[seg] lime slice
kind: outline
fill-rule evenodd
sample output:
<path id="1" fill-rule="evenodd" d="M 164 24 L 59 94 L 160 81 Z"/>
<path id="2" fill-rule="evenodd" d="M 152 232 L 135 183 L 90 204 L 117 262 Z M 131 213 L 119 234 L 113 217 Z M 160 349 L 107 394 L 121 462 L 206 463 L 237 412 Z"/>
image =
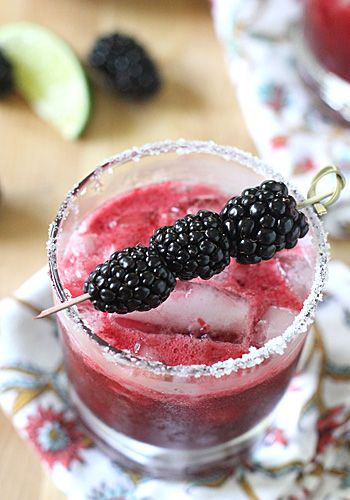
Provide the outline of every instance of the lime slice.
<path id="1" fill-rule="evenodd" d="M 84 71 L 77 57 L 68 45 L 59 37 L 47 29 L 38 25 L 25 22 L 0 26 L 0 48 L 12 63 L 14 68 L 15 82 L 18 91 L 29 103 L 35 112 L 42 118 L 57 128 L 66 139 L 75 139 L 82 133 L 89 119 L 91 104 L 91 100 L 88 82 Z"/>

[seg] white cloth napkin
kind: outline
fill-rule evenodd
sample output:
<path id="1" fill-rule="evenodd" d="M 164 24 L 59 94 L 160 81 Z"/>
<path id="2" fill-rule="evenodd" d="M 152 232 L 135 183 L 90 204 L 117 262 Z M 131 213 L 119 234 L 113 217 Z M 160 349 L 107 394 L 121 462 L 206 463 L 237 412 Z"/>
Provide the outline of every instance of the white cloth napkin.
<path id="1" fill-rule="evenodd" d="M 350 270 L 338 261 L 331 264 L 328 292 L 317 314 L 316 342 L 303 371 L 293 378 L 286 394 L 276 409 L 274 420 L 265 437 L 262 445 L 256 449 L 250 462 L 235 469 L 234 473 L 213 475 L 205 480 L 182 482 L 165 482 L 136 474 L 113 463 L 80 429 L 69 403 L 61 350 L 54 319 L 33 321 L 33 316 L 37 309 L 48 307 L 51 301 L 50 284 L 45 270 L 40 271 L 22 286 L 13 297 L 4 299 L 0 304 L 0 405 L 12 420 L 17 431 L 36 451 L 40 459 L 50 473 L 55 484 L 72 500 L 252 500 L 304 500 L 312 498 L 333 500 L 350 499 Z"/>
<path id="2" fill-rule="evenodd" d="M 341 168 L 348 181 L 340 201 L 330 210 L 326 220 L 326 228 L 334 237 L 350 237 L 350 128 L 344 128 L 332 122 L 318 110 L 315 101 L 299 79 L 295 64 L 295 43 L 293 39 L 293 28 L 300 19 L 303 1 L 297 0 L 212 0 L 212 9 L 215 28 L 218 36 L 223 43 L 229 70 L 247 126 L 262 158 L 273 167 L 284 175 L 291 177 L 305 195 L 311 179 L 318 169 L 329 164 L 334 164 Z M 333 187 L 334 179 L 324 182 L 322 192 L 328 192 Z"/>

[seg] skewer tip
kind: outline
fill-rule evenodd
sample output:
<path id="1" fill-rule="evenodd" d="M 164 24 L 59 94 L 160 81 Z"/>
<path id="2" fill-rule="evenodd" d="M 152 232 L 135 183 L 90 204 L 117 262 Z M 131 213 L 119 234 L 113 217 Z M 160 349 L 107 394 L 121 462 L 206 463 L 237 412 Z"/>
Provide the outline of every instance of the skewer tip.
<path id="1" fill-rule="evenodd" d="M 38 320 L 36 319 L 42 319 L 47 317 L 60 311 L 65 309 L 82 302 L 90 298 L 90 294 L 86 293 L 82 295 L 81 295 L 59 304 L 46 309 L 42 311 L 36 316 L 32 319 Z"/>

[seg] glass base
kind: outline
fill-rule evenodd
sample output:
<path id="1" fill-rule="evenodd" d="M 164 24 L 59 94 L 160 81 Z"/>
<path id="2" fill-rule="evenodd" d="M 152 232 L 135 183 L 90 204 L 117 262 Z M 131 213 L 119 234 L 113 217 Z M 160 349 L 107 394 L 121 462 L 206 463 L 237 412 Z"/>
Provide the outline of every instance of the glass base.
<path id="1" fill-rule="evenodd" d="M 350 123 L 350 83 L 333 73 L 324 68 L 313 55 L 308 46 L 303 34 L 302 28 L 299 26 L 295 28 L 293 35 L 296 53 L 297 68 L 301 77 L 304 82 L 321 101 L 324 106 L 324 110 L 332 117 L 348 124 Z"/>
<path id="2" fill-rule="evenodd" d="M 184 450 L 164 448 L 138 441 L 116 431 L 97 418 L 81 400 L 72 387 L 70 393 L 71 399 L 86 430 L 96 443 L 114 460 L 121 465 L 139 472 L 148 474 L 152 476 L 167 479 L 185 479 L 201 476 L 205 476 L 222 471 L 228 471 L 248 456 L 252 446 L 260 440 L 273 419 L 273 411 L 269 416 L 248 432 L 229 441 L 212 447 L 190 450 Z"/>

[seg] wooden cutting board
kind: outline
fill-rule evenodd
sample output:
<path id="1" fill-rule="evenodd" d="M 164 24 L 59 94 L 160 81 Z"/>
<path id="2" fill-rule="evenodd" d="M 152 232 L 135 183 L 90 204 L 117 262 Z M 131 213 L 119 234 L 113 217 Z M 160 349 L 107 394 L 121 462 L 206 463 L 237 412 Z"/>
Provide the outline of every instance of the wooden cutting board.
<path id="1" fill-rule="evenodd" d="M 40 23 L 52 29 L 67 40 L 83 60 L 97 36 L 112 31 L 120 31 L 133 35 L 146 45 L 159 65 L 164 82 L 161 94 L 146 103 L 134 104 L 120 100 L 99 89 L 94 89 L 94 108 L 91 122 L 83 138 L 75 142 L 64 141 L 56 131 L 36 117 L 19 96 L 13 96 L 0 102 L 0 183 L 2 194 L 0 209 L 0 295 L 10 294 L 18 285 L 46 262 L 45 244 L 47 237 L 47 228 L 67 190 L 105 157 L 130 146 L 168 138 L 212 139 L 220 143 L 227 143 L 254 152 L 254 146 L 245 128 L 225 66 L 223 52 L 214 34 L 208 4 L 203 0 L 47 0 L 14 0 L 0 3 L 0 24 L 24 20 Z M 0 412 L 0 500 L 58 500 L 63 498 L 41 467 L 36 455 L 21 441 L 6 418 Z M 348 242 L 333 247 L 338 256 L 350 255 Z"/>

